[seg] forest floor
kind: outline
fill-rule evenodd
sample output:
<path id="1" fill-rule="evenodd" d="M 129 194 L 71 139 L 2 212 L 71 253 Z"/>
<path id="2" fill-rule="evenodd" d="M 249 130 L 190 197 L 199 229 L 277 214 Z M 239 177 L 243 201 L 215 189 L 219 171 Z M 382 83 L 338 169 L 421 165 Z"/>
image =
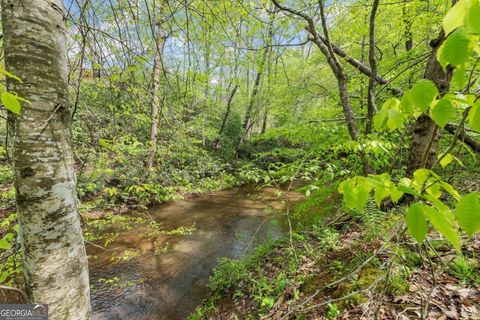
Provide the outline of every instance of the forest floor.
<path id="1" fill-rule="evenodd" d="M 463 255 L 459 255 L 438 234 L 432 233 L 427 243 L 420 246 L 405 234 L 401 209 L 397 208 L 387 213 L 377 210 L 373 204 L 364 212 L 355 216 L 344 214 L 333 216 L 326 220 L 322 226 L 291 233 L 282 240 L 259 247 L 252 256 L 239 260 L 223 260 L 210 279 L 211 295 L 190 319 L 402 319 L 480 319 L 480 236 L 464 240 Z"/>

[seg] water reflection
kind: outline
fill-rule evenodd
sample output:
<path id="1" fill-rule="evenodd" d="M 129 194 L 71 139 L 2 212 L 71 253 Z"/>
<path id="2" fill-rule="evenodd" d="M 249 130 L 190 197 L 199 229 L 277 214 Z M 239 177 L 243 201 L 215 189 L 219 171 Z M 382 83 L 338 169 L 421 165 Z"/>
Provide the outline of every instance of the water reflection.
<path id="1" fill-rule="evenodd" d="M 111 261 L 112 251 L 106 251 L 92 245 L 87 245 L 87 253 L 95 258 L 90 259 L 90 271 L 92 290 L 92 304 L 95 319 L 133 319 L 137 320 L 158 319 L 185 319 L 208 294 L 207 283 L 209 275 L 221 257 L 237 257 L 243 254 L 245 250 L 263 241 L 268 237 L 278 237 L 286 231 L 285 224 L 265 213 L 266 207 L 282 211 L 284 204 L 278 197 L 275 189 L 267 188 L 260 191 L 248 186 L 222 191 L 192 199 L 160 205 L 150 209 L 149 213 L 154 220 L 163 223 L 167 229 L 195 225 L 195 230 L 188 236 L 162 236 L 151 238 L 142 238 L 138 229 L 122 233 L 108 246 L 116 252 L 138 252 L 142 253 L 128 260 L 115 263 Z M 290 192 L 288 196 L 290 201 L 294 202 L 302 198 L 301 193 Z M 168 242 L 168 250 L 164 250 Z"/>

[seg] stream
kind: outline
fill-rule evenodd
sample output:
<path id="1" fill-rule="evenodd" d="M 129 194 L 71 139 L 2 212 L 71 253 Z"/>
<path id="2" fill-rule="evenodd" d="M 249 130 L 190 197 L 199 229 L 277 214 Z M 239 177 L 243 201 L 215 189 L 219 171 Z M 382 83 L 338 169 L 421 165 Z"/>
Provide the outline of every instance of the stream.
<path id="1" fill-rule="evenodd" d="M 285 210 L 285 204 L 278 196 L 276 189 L 268 187 L 260 190 L 250 185 L 227 190 L 223 190 L 189 199 L 157 205 L 148 210 L 149 217 L 163 224 L 166 230 L 182 227 L 196 226 L 190 234 L 148 237 L 141 236 L 137 229 L 129 231 L 123 231 L 109 244 L 108 251 L 92 244 L 87 244 L 87 252 L 89 259 L 92 306 L 95 320 L 133 319 L 138 320 L 173 320 L 186 319 L 209 294 L 207 283 L 213 269 L 222 257 L 238 258 L 253 247 L 270 238 L 278 238 L 287 232 L 288 228 L 285 219 L 268 212 Z M 120 261 L 112 261 L 112 256 L 120 252 L 130 252 L 134 250 L 142 252 L 129 259 Z M 303 199 L 303 194 L 291 191 L 287 195 L 290 206 Z"/>

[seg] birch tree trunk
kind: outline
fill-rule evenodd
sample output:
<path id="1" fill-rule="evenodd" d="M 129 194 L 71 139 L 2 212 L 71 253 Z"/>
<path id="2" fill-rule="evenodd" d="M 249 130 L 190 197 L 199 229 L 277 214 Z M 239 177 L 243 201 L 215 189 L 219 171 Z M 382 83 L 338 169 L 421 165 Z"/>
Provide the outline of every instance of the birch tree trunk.
<path id="1" fill-rule="evenodd" d="M 160 85 L 160 79 L 162 67 L 162 58 L 164 46 L 165 36 L 163 28 L 162 18 L 160 18 L 158 22 L 158 31 L 156 35 L 155 44 L 155 50 L 154 63 L 152 73 L 151 98 L 151 119 L 150 142 L 151 144 L 150 153 L 147 164 L 147 174 L 154 164 L 157 147 L 159 115 L 160 103 L 159 91 Z"/>
<path id="2" fill-rule="evenodd" d="M 67 93 L 67 57 L 63 2 L 59 0 L 2 0 L 2 21 L 3 25 L 6 69 L 23 79 L 23 83 L 9 79 L 7 86 L 9 91 L 27 99 L 30 103 L 24 103 L 20 116 L 9 114 L 9 124 L 13 148 L 13 158 L 18 219 L 20 227 L 19 238 L 23 252 L 23 266 L 27 295 L 31 302 L 49 304 L 51 319 L 91 320 L 88 267 L 79 216 L 77 212 L 76 181 L 71 141 L 70 116 Z"/>

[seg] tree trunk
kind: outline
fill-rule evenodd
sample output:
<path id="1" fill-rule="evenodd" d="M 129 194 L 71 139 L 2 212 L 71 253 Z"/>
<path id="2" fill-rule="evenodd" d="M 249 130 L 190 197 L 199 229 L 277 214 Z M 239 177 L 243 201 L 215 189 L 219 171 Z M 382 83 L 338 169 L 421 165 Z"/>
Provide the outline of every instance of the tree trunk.
<path id="1" fill-rule="evenodd" d="M 265 62 L 266 58 L 266 54 L 262 59 L 260 70 L 257 74 L 255 80 L 251 97 L 250 98 L 247 107 L 243 124 L 243 137 L 246 137 L 248 133 L 248 128 L 250 128 L 250 123 L 253 110 L 259 90 L 260 84 L 262 78 L 263 72 L 263 66 Z"/>
<path id="2" fill-rule="evenodd" d="M 235 95 L 238 88 L 238 83 L 236 83 L 230 94 L 227 102 L 227 106 L 225 114 L 222 120 L 222 122 L 218 135 L 218 137 L 215 142 L 214 147 L 216 150 L 218 147 L 219 142 L 221 135 L 222 135 L 226 125 L 229 116 L 231 111 L 231 106 L 233 101 L 234 95 Z"/>
<path id="3" fill-rule="evenodd" d="M 410 146 L 406 174 L 411 178 L 416 170 L 422 168 L 431 168 L 434 162 L 440 136 L 440 129 L 428 114 L 422 114 L 416 121 L 414 126 L 412 142 Z M 441 96 L 445 95 L 448 91 L 453 69 L 449 68 L 445 72 L 437 59 L 437 51 L 445 39 L 445 34 L 441 30 L 438 39 L 431 41 L 432 51 L 426 67 L 424 78 L 432 81 L 438 89 Z"/>
<path id="4" fill-rule="evenodd" d="M 162 59 L 164 44 L 164 32 L 162 23 L 161 18 L 158 22 L 158 31 L 155 38 L 155 52 L 154 63 L 152 73 L 151 98 L 151 120 L 150 141 L 151 145 L 150 148 L 150 152 L 147 164 L 147 174 L 151 169 L 155 161 L 155 157 L 157 148 L 158 132 L 160 101 L 159 93 L 160 83 L 160 79 L 162 67 Z"/>
<path id="5" fill-rule="evenodd" d="M 261 134 L 263 134 L 267 131 L 266 130 L 268 119 L 268 108 L 266 108 L 264 112 L 263 119 L 262 123 Z"/>
<path id="6" fill-rule="evenodd" d="M 374 0 L 373 3 L 370 17 L 369 30 L 369 61 L 371 72 L 368 88 L 367 97 L 367 115 L 366 134 L 370 134 L 372 129 L 373 117 L 377 110 L 375 100 L 375 86 L 377 74 L 377 66 L 375 56 L 375 21 L 377 9 L 379 4 L 379 0 Z"/>
<path id="7" fill-rule="evenodd" d="M 411 15 L 408 9 L 407 8 L 407 4 L 408 4 L 407 0 L 403 0 L 402 11 L 403 20 L 405 28 L 404 34 L 405 40 L 405 48 L 406 52 L 410 52 L 410 51 L 413 47 L 413 36 L 411 31 L 412 23 Z"/>
<path id="8" fill-rule="evenodd" d="M 265 46 L 260 63 L 253 87 L 252 93 L 250 97 L 249 102 L 247 106 L 244 120 L 243 125 L 243 131 L 241 135 L 238 140 L 236 148 L 237 152 L 241 144 L 246 137 L 251 126 L 251 118 L 254 106 L 256 101 L 265 67 L 265 63 L 270 63 L 270 61 L 267 62 L 271 48 L 271 44 L 273 37 L 273 28 L 275 12 L 273 9 L 270 13 L 270 17 L 269 22 L 266 42 Z"/>
<path id="9" fill-rule="evenodd" d="M 352 140 L 358 140 L 359 136 L 358 128 L 357 127 L 355 114 L 351 105 L 348 90 L 348 81 L 345 75 L 341 75 L 337 77 L 337 79 L 340 99 L 344 114 L 347 125 L 348 131 Z"/>
<path id="10" fill-rule="evenodd" d="M 71 138 L 67 78 L 67 56 L 63 2 L 59 0 L 2 0 L 2 20 L 4 33 L 5 63 L 8 70 L 23 79 L 23 83 L 9 79 L 7 89 L 30 101 L 24 104 L 20 116 L 9 114 L 9 123 L 13 146 L 13 159 L 18 219 L 20 227 L 19 238 L 23 253 L 23 269 L 27 294 L 30 302 L 49 304 L 51 319 L 91 319 L 88 267 L 79 215 L 77 211 L 76 184 Z"/>

